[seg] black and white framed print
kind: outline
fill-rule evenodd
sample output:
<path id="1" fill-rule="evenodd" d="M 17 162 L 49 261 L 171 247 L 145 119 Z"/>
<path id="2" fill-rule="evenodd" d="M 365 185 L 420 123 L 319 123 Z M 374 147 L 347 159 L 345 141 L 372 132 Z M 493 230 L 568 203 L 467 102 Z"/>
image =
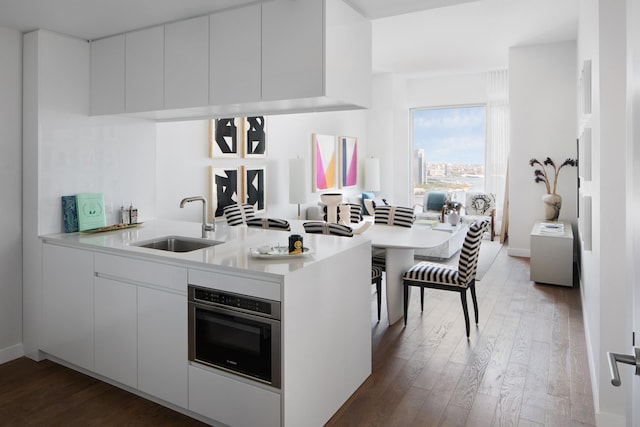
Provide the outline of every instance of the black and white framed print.
<path id="1" fill-rule="evenodd" d="M 245 117 L 243 120 L 243 157 L 248 158 L 264 158 L 267 154 L 267 118 L 264 116 L 257 116 L 255 117 Z"/>
<path id="2" fill-rule="evenodd" d="M 244 202 L 253 206 L 256 214 L 261 214 L 266 212 L 266 166 L 243 166 L 243 186 Z"/>
<path id="3" fill-rule="evenodd" d="M 222 118 L 218 119 L 214 119 L 210 121 L 209 137 L 210 143 L 210 158 L 236 158 L 240 157 L 240 139 L 242 122 L 240 118 Z"/>
<path id="4" fill-rule="evenodd" d="M 238 167 L 212 167 L 210 169 L 210 197 L 214 218 L 224 217 L 224 207 L 230 205 L 238 203 L 241 199 L 240 194 L 240 179 Z"/>

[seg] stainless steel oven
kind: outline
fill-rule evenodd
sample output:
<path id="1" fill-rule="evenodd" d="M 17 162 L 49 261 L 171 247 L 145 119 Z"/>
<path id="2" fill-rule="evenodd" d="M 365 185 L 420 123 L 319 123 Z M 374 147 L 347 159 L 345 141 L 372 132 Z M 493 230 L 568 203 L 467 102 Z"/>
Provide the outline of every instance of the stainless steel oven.
<path id="1" fill-rule="evenodd" d="M 188 356 L 190 361 L 210 366 L 279 388 L 281 384 L 281 353 L 280 302 L 190 285 L 189 285 L 188 292 L 189 318 Z"/>

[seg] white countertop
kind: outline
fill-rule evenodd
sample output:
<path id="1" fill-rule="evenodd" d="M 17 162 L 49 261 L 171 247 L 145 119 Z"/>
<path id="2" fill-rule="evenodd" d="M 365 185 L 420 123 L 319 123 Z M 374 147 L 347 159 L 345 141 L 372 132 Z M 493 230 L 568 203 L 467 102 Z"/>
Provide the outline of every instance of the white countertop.
<path id="1" fill-rule="evenodd" d="M 179 253 L 134 246 L 134 244 L 167 236 L 178 236 L 192 238 L 201 238 L 201 223 L 164 220 L 152 220 L 134 228 L 97 233 L 60 233 L 41 236 L 42 241 L 62 244 L 92 250 L 98 250 L 126 256 L 132 256 L 153 259 L 157 261 L 173 262 L 198 267 L 217 267 L 221 269 L 244 270 L 260 273 L 283 275 L 333 256 L 337 253 L 356 246 L 370 243 L 369 239 L 349 239 L 333 236 L 303 234 L 304 246 L 313 249 L 313 254 L 287 259 L 261 259 L 252 257 L 248 249 L 268 245 L 288 246 L 288 236 L 296 232 L 266 230 L 241 226 L 229 226 L 224 223 L 216 224 L 216 231 L 210 233 L 208 239 L 225 242 L 218 245 L 188 252 Z"/>

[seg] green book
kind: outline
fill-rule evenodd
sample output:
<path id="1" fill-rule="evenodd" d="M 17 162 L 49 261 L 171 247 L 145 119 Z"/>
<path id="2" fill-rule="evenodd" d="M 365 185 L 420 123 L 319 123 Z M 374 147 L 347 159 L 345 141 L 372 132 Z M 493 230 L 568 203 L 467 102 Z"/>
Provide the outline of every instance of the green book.
<path id="1" fill-rule="evenodd" d="M 79 231 L 89 230 L 106 226 L 106 221 L 104 207 L 104 198 L 102 193 L 82 193 L 76 195 L 77 212 L 78 220 L 78 225 Z"/>

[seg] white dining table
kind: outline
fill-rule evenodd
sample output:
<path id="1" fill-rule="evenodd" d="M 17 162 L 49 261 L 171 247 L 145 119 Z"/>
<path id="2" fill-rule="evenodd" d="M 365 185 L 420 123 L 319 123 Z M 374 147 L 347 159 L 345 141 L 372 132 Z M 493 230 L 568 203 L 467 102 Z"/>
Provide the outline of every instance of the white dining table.
<path id="1" fill-rule="evenodd" d="M 356 234 L 353 238 L 365 238 L 370 240 L 373 248 L 384 248 L 386 253 L 385 282 L 388 319 L 390 325 L 395 323 L 403 317 L 403 290 L 402 275 L 415 264 L 414 257 L 416 249 L 424 249 L 433 248 L 443 244 L 452 238 L 454 234 L 462 232 L 468 227 L 462 224 L 458 225 L 459 229 L 451 231 L 434 230 L 429 226 L 417 224 L 410 228 L 380 224 L 372 224 L 365 226 L 365 222 L 349 225 L 356 231 L 362 227 L 369 227 L 360 234 Z M 291 221 L 292 231 L 304 233 L 302 225 L 305 221 Z"/>

